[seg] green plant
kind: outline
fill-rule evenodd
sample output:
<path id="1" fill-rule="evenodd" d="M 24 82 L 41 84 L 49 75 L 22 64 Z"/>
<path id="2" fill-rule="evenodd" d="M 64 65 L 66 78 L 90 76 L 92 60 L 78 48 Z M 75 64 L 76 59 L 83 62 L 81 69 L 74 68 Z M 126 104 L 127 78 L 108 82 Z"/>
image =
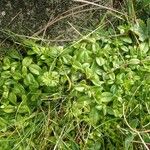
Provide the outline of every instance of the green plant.
<path id="1" fill-rule="evenodd" d="M 21 44 L 26 51 L 22 56 L 17 50 L 10 51 L 0 62 L 0 95 L 1 99 L 0 104 L 0 149 L 6 150 L 11 149 L 15 150 L 34 149 L 55 149 L 69 150 L 88 149 L 92 150 L 107 149 L 126 149 L 124 150 L 132 149 L 147 148 L 150 141 L 149 129 L 150 125 L 150 104 L 149 100 L 150 86 L 149 78 L 150 74 L 150 50 L 149 27 L 149 19 L 146 24 L 140 20 L 135 26 L 131 25 L 119 26 L 116 31 L 116 35 L 112 35 L 106 32 L 102 35 L 94 34 L 87 36 L 79 41 L 65 47 L 57 46 L 50 47 L 46 45 L 42 46 L 33 41 L 27 39 L 21 40 Z"/>
<path id="2" fill-rule="evenodd" d="M 136 3 L 135 8 L 138 16 L 143 20 L 148 20 L 146 19 L 150 18 L 150 13 L 149 8 L 150 10 L 150 4 L 149 0 L 137 0 Z"/>

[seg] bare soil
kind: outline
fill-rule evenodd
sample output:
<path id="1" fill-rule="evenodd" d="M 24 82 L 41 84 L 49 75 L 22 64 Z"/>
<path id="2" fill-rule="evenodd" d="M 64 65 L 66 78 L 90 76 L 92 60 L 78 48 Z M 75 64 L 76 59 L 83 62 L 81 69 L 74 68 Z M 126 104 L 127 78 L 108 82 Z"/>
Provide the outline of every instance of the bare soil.
<path id="1" fill-rule="evenodd" d="M 46 26 L 46 25 L 49 21 L 53 21 L 56 17 L 60 16 L 61 17 L 70 14 L 69 17 L 63 18 L 65 19 L 60 19 L 59 21 L 47 28 L 46 33 L 45 31 L 46 38 L 65 41 L 74 39 L 80 35 L 77 31 L 85 31 L 85 32 L 93 28 L 99 23 L 99 19 L 102 14 L 102 11 L 98 11 L 98 9 L 95 9 L 83 12 L 82 11 L 86 9 L 90 9 L 94 7 L 95 6 L 88 5 L 84 7 L 79 8 L 62 15 L 62 13 L 68 10 L 72 10 L 75 7 L 83 5 L 82 3 L 73 2 L 72 0 L 0 0 L 0 29 L 9 30 L 13 32 L 18 34 L 31 36 L 33 35 Z M 112 0 L 108 0 L 107 3 L 102 0 L 99 1 L 100 4 L 106 4 L 106 5 Z M 43 34 L 43 32 L 41 32 L 38 36 Z M 80 12 L 81 13 L 76 13 L 76 12 Z M 0 37 L 2 36 L 1 34 Z"/>

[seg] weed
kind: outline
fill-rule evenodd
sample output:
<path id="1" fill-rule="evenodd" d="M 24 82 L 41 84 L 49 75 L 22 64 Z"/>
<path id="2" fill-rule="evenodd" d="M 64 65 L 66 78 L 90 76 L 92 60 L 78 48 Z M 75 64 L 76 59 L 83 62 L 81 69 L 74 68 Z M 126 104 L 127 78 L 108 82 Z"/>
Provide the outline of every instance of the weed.
<path id="1" fill-rule="evenodd" d="M 41 150 L 77 150 L 81 149 L 86 150 L 115 149 L 120 150 L 149 149 L 150 137 L 150 104 L 149 100 L 150 96 L 150 56 L 150 34 L 149 30 L 150 26 L 149 19 L 143 21 L 137 18 L 133 3 L 129 8 L 128 14 L 118 15 L 118 11 L 108 12 L 106 14 L 97 28 L 85 36 L 82 36 L 79 40 L 64 46 L 50 46 L 42 40 L 42 44 L 34 38 L 22 36 L 9 32 L 9 35 L 15 42 L 16 47 L 5 54 L 0 60 L 0 139 L 0 150 L 22 150 L 26 149 Z M 124 21 L 122 25 L 116 26 L 110 21 L 105 21 L 110 14 Z M 130 21 L 132 15 L 134 16 L 132 21 Z M 108 29 L 108 24 L 111 25 Z M 77 33 L 79 31 L 75 28 Z"/>

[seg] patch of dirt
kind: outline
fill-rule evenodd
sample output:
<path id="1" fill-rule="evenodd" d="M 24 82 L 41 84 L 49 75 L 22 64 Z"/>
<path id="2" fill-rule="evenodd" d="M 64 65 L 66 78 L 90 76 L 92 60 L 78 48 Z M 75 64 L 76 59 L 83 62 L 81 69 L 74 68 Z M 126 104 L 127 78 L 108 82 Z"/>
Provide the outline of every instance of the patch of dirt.
<path id="1" fill-rule="evenodd" d="M 75 2 L 71 0 L 0 0 L 0 29 L 6 29 L 18 34 L 32 36 L 46 26 L 48 22 L 52 21 L 56 18 L 60 21 L 56 21 L 55 24 L 54 24 L 47 28 L 45 34 L 48 39 L 63 40 L 74 39 L 80 35 L 79 31 L 86 31 L 93 28 L 99 23 L 99 19 L 100 17 L 103 13 L 95 7 L 91 5 L 89 5 L 82 7 L 77 8 L 79 9 L 74 9 L 75 7 L 83 5 L 83 4 Z M 107 1 L 107 3 L 103 0 L 99 0 L 98 4 L 110 4 L 111 0 Z M 68 10 L 72 10 L 67 13 L 63 14 L 62 13 Z M 38 36 L 43 34 L 43 30 Z M 66 15 L 70 15 L 69 16 L 65 18 Z M 86 9 L 88 10 L 86 11 L 82 11 Z M 62 17 L 64 19 L 58 19 Z M 2 36 L 1 34 L 0 37 Z"/>

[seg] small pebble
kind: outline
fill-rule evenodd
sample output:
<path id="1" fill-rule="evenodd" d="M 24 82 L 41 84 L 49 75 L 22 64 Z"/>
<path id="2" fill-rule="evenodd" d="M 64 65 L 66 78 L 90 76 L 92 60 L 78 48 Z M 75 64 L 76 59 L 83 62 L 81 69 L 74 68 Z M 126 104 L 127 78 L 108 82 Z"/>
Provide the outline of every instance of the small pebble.
<path id="1" fill-rule="evenodd" d="M 4 12 L 3 10 L 1 13 L 2 16 L 5 16 L 6 14 L 5 10 Z"/>

